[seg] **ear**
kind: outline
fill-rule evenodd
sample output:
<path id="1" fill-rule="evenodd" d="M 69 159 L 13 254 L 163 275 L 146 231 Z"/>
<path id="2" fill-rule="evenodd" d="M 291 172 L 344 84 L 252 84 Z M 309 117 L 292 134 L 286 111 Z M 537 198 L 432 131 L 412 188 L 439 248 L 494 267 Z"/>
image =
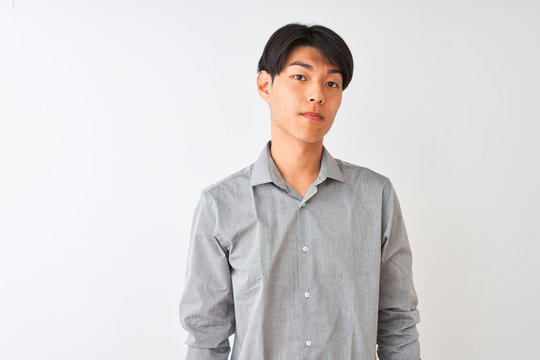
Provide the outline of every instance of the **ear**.
<path id="1" fill-rule="evenodd" d="M 270 75 L 267 71 L 263 70 L 261 71 L 260 71 L 257 77 L 257 88 L 258 92 L 261 97 L 265 102 L 269 103 L 270 99 L 270 94 L 271 84 L 272 80 Z"/>

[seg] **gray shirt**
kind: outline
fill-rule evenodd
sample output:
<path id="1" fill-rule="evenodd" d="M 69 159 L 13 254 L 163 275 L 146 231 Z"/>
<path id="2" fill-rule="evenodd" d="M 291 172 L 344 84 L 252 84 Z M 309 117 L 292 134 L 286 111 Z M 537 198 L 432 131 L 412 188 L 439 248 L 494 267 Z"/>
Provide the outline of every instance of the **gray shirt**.
<path id="1" fill-rule="evenodd" d="M 323 145 L 319 175 L 303 197 L 283 179 L 270 154 L 269 140 L 255 163 L 203 189 L 193 219 L 188 252 L 184 290 L 180 303 L 180 323 L 189 332 L 187 340 L 187 360 L 227 359 L 230 352 L 229 336 L 235 333 L 231 360 L 281 360 L 288 359 L 341 360 L 375 360 L 377 354 L 381 360 L 419 360 L 420 348 L 416 324 L 420 321 L 412 274 L 412 256 L 398 199 L 390 179 L 369 169 L 333 158 Z"/>

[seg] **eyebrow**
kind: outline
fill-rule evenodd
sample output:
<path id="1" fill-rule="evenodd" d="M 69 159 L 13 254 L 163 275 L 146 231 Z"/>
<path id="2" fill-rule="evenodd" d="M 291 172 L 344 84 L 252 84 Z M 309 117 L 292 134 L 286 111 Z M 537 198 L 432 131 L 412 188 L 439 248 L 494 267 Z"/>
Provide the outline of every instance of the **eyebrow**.
<path id="1" fill-rule="evenodd" d="M 305 68 L 311 71 L 313 70 L 313 66 L 307 63 L 300 61 L 295 61 L 288 65 L 289 67 L 295 65 L 297 65 Z M 328 74 L 338 73 L 342 74 L 341 70 L 337 68 L 333 68 L 329 70 L 328 69 Z"/>

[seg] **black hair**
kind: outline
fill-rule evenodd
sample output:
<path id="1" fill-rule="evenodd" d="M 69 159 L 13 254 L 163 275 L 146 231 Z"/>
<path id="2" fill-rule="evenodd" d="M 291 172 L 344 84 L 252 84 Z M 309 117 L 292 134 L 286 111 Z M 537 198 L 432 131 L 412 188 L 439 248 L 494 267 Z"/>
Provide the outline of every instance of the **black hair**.
<path id="1" fill-rule="evenodd" d="M 342 90 L 345 90 L 352 78 L 353 70 L 353 57 L 348 47 L 342 38 L 332 30 L 321 25 L 305 25 L 297 23 L 290 23 L 280 28 L 273 33 L 266 44 L 258 64 L 258 72 L 265 70 L 270 74 L 273 82 L 275 76 L 279 74 L 283 71 L 286 64 L 286 60 L 293 49 L 299 46 L 310 46 L 319 50 L 326 61 L 340 69 L 343 81 Z"/>

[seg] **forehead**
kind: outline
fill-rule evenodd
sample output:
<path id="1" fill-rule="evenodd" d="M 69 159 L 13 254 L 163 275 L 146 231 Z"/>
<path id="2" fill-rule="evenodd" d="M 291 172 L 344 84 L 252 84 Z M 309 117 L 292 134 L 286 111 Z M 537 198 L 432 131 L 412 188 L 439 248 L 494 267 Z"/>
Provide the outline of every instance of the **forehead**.
<path id="1" fill-rule="evenodd" d="M 342 73 L 336 65 L 329 62 L 317 48 L 310 46 L 298 46 L 293 49 L 290 53 L 285 63 L 285 69 L 293 69 L 297 67 L 296 65 L 301 66 L 308 70 L 314 70 L 314 68 L 328 69 L 328 73 Z"/>

